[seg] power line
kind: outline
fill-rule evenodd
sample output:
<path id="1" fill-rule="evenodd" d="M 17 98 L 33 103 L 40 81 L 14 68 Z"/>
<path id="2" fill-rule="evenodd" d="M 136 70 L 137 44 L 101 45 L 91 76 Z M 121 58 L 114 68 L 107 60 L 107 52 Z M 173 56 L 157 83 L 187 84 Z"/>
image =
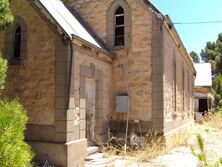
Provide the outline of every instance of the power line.
<path id="1" fill-rule="evenodd" d="M 191 24 L 213 24 L 222 23 L 222 19 L 221 21 L 211 21 L 197 22 L 178 22 L 172 24 L 177 25 Z"/>

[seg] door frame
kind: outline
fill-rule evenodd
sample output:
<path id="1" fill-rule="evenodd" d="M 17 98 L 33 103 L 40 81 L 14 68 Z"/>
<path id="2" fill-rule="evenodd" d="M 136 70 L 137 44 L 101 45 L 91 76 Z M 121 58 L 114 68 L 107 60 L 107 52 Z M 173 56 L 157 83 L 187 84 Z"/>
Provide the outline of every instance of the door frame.
<path id="1" fill-rule="evenodd" d="M 91 63 L 90 66 L 80 65 L 80 91 L 80 115 L 85 115 L 82 117 L 80 117 L 80 121 L 82 125 L 81 127 L 80 125 L 80 133 L 83 135 L 87 134 L 86 133 L 86 78 L 90 79 L 94 79 L 96 83 L 96 103 L 95 119 L 94 138 L 94 142 L 99 143 L 97 142 L 101 142 L 101 136 L 103 135 L 105 127 L 104 128 L 103 115 L 103 74 L 102 70 L 100 70 L 96 69 L 95 65 Z M 81 103 L 82 101 L 82 105 Z"/>

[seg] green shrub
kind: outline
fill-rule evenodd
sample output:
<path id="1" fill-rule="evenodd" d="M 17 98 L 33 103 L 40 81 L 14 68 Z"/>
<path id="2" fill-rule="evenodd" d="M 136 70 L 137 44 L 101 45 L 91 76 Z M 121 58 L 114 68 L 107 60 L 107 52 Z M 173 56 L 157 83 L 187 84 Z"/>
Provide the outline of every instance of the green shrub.
<path id="1" fill-rule="evenodd" d="M 24 109 L 16 99 L 11 101 L 5 100 L 0 99 L 0 167 L 27 167 L 32 166 L 31 161 L 33 157 L 30 146 L 24 142 L 24 134 L 25 126 L 27 122 L 28 118 Z M 13 21 L 13 16 L 10 7 L 9 0 L 0 0 L 0 30 L 5 28 L 7 25 Z M 7 68 L 7 61 L 1 58 L 1 52 L 0 55 L 0 90 L 4 89 L 4 85 L 6 76 Z"/>
<path id="2" fill-rule="evenodd" d="M 7 61 L 4 59 L 0 57 L 0 90 L 4 89 L 4 85 L 6 77 L 7 69 Z M 0 55 L 1 57 L 1 53 Z"/>
<path id="3" fill-rule="evenodd" d="M 27 143 L 24 142 L 24 137 L 25 123 L 26 125 L 28 119 L 26 115 L 26 113 L 23 107 L 19 104 L 18 100 L 13 100 L 11 101 L 7 100 L 4 100 L 0 101 L 0 155 L 0 166 L 3 167 L 25 167 L 32 166 L 31 163 L 30 163 L 33 157 L 33 154 L 30 147 Z"/>
<path id="4" fill-rule="evenodd" d="M 0 29 L 2 29 L 6 27 L 7 25 L 13 21 L 13 17 L 10 7 L 9 0 L 0 0 Z"/>
<path id="5" fill-rule="evenodd" d="M 204 140 L 202 136 L 198 134 L 196 137 L 197 139 L 197 143 L 199 150 L 199 152 L 196 152 L 193 148 L 192 146 L 191 148 L 192 154 L 197 157 L 202 164 L 202 166 L 207 167 L 221 167 L 222 165 L 222 157 L 218 159 L 215 163 L 211 163 L 207 162 L 206 152 L 205 151 L 204 144 Z"/>

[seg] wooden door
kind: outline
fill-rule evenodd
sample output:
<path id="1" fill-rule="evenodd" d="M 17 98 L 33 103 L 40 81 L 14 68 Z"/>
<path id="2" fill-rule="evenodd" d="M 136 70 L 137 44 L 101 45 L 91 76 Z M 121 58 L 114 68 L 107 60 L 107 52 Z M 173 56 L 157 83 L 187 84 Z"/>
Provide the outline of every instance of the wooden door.
<path id="1" fill-rule="evenodd" d="M 95 121 L 96 103 L 96 81 L 93 79 L 86 79 L 86 138 L 87 138 L 89 143 L 92 143 L 94 139 L 94 135 Z"/>

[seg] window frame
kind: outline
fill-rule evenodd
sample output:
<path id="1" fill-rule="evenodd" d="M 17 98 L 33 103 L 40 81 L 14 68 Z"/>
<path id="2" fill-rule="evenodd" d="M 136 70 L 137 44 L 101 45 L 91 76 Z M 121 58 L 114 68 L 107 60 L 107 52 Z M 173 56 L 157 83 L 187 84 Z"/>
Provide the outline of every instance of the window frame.
<path id="1" fill-rule="evenodd" d="M 21 63 L 23 59 L 25 59 L 27 51 L 27 26 L 25 23 L 25 22 L 22 17 L 18 16 L 15 16 L 14 18 L 14 22 L 10 24 L 7 28 L 5 32 L 5 42 L 4 55 L 7 60 L 8 58 L 8 61 L 10 65 L 16 65 Z M 20 53 L 19 57 L 16 57 L 15 54 L 15 39 L 16 31 L 19 26 L 21 28 L 20 41 Z"/>
<path id="2" fill-rule="evenodd" d="M 21 56 L 21 35 L 22 37 L 21 27 L 19 24 L 15 30 L 14 35 L 14 45 L 13 47 L 14 51 L 12 57 L 12 59 L 20 60 Z"/>
<path id="3" fill-rule="evenodd" d="M 120 49 L 127 49 L 131 47 L 132 30 L 131 19 L 132 21 L 131 15 L 131 11 L 130 7 L 126 1 L 124 0 L 114 0 L 108 9 L 107 12 L 107 44 L 110 50 L 111 49 L 117 50 Z M 115 46 L 115 31 L 116 19 L 115 15 L 117 10 L 119 7 L 122 7 L 124 11 L 124 45 L 122 46 Z"/>
<path id="4" fill-rule="evenodd" d="M 121 7 L 123 6 L 120 6 L 116 9 L 115 14 L 115 25 L 114 40 L 114 47 L 124 47 L 125 45 L 125 26 L 124 22 L 125 16 L 125 12 L 123 8 Z M 123 17 L 123 24 L 117 24 L 117 18 L 120 18 L 118 17 Z M 117 35 L 117 29 L 119 28 L 123 28 L 123 34 L 119 35 Z M 120 8 L 121 10 L 122 8 L 123 12 L 124 13 L 118 14 L 117 13 Z M 124 38 L 120 41 L 119 42 L 123 44 L 118 44 L 117 39 L 118 38 Z"/>

